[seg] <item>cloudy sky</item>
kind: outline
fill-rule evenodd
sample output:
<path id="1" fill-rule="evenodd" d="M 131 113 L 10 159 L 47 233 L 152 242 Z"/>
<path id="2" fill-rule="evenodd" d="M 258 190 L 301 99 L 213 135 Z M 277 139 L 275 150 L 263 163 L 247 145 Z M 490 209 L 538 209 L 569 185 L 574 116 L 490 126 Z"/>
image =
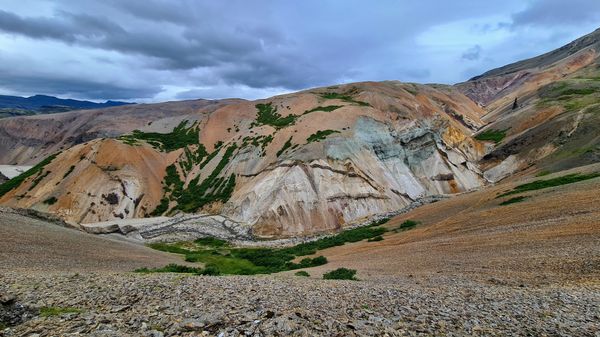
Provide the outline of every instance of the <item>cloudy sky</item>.
<path id="1" fill-rule="evenodd" d="M 46 94 L 72 98 L 99 100 L 113 99 L 146 102 L 180 99 L 237 97 L 258 98 L 306 88 L 346 82 L 389 79 L 425 83 L 457 83 L 495 67 L 551 50 L 600 27 L 600 0 L 452 0 L 376 0 L 308 0 L 304 1 L 266 0 L 97 0 L 3 0 L 0 9 L 0 94 L 23 95 Z"/>

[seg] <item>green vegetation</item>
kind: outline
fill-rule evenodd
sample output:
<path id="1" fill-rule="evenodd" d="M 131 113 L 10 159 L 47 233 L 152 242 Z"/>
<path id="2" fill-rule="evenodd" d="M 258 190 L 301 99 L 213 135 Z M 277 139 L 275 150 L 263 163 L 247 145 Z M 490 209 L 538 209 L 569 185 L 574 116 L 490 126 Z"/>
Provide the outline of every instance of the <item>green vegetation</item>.
<path id="1" fill-rule="evenodd" d="M 203 159 L 208 156 L 206 149 L 203 144 L 198 144 L 197 148 L 194 152 L 188 147 L 184 148 L 185 159 L 179 163 L 184 173 L 188 173 L 192 170 L 193 166 L 201 163 Z M 216 149 L 213 153 L 217 153 Z"/>
<path id="2" fill-rule="evenodd" d="M 323 255 L 311 258 L 304 258 L 297 262 L 292 261 L 298 257 L 316 254 L 318 250 L 343 245 L 348 242 L 355 242 L 380 236 L 387 231 L 385 228 L 379 227 L 375 224 L 366 227 L 362 227 L 344 231 L 336 235 L 286 248 L 232 248 L 224 241 L 212 238 L 204 238 L 191 242 L 185 242 L 173 244 L 158 243 L 150 244 L 149 247 L 162 251 L 184 255 L 187 262 L 200 262 L 205 264 L 205 269 L 210 267 L 216 275 L 243 275 L 266 274 L 290 270 L 309 268 L 326 264 L 327 260 Z M 147 272 L 156 272 L 174 270 L 172 268 L 155 270 L 143 270 Z"/>
<path id="3" fill-rule="evenodd" d="M 141 140 L 146 142 L 154 147 L 166 152 L 170 152 L 180 148 L 183 148 L 189 145 L 199 144 L 199 129 L 194 122 L 191 127 L 187 128 L 186 127 L 188 121 L 182 121 L 179 125 L 174 128 L 172 132 L 168 133 L 147 132 L 143 132 L 139 130 L 134 130 L 131 135 L 125 135 L 118 138 L 127 144 L 132 145 L 136 145 L 138 140 Z"/>
<path id="4" fill-rule="evenodd" d="M 45 171 L 42 175 L 41 171 L 32 182 L 28 190 L 30 191 L 36 187 L 41 181 L 51 173 L 51 171 Z"/>
<path id="5" fill-rule="evenodd" d="M 309 242 L 304 243 L 291 247 L 282 249 L 288 253 L 300 256 L 315 254 L 317 251 L 337 246 L 341 246 L 347 243 L 356 242 L 382 235 L 388 230 L 382 227 L 378 227 L 371 225 L 372 226 L 361 227 L 343 231 L 336 235 Z"/>
<path id="6" fill-rule="evenodd" d="M 373 222 L 368 226 L 379 226 L 384 224 L 388 222 L 389 222 L 390 218 L 383 218 L 381 219 Z"/>
<path id="7" fill-rule="evenodd" d="M 154 268 L 150 269 L 145 267 L 134 270 L 134 272 L 139 273 L 182 273 L 200 275 L 211 275 L 209 276 L 219 275 L 218 272 L 211 267 L 207 267 L 203 269 L 202 268 L 192 267 L 174 264 L 170 264 L 166 266 L 161 268 Z"/>
<path id="8" fill-rule="evenodd" d="M 411 220 L 405 220 L 398 228 L 402 230 L 404 230 L 411 229 L 415 227 L 419 224 L 417 221 Z"/>
<path id="9" fill-rule="evenodd" d="M 573 111 L 580 110 L 590 105 L 598 103 L 600 96 L 600 84 L 597 79 L 596 74 L 592 73 L 590 78 L 583 78 L 569 79 L 548 85 L 540 90 L 540 100 L 537 107 L 542 108 L 559 104 L 563 106 L 568 111 Z"/>
<path id="10" fill-rule="evenodd" d="M 204 237 L 206 238 L 201 238 L 194 241 L 196 244 L 204 246 L 216 248 L 220 248 L 228 246 L 229 244 L 227 241 L 219 239 L 212 237 Z"/>
<path id="11" fill-rule="evenodd" d="M 552 172 L 544 170 L 539 172 L 536 175 L 536 177 L 540 177 L 548 175 L 552 173 Z"/>
<path id="12" fill-rule="evenodd" d="M 345 280 L 358 280 L 355 276 L 357 271 L 353 269 L 341 268 L 339 268 L 328 272 L 323 275 L 323 279 Z"/>
<path id="13" fill-rule="evenodd" d="M 198 184 L 199 176 L 191 180 L 187 188 L 183 190 L 177 200 L 177 208 L 186 212 L 193 212 L 205 205 L 217 201 L 226 202 L 230 198 L 235 186 L 235 175 L 231 174 L 228 179 L 224 177 L 218 178 L 217 177 L 229 162 L 234 152 L 237 148 L 237 144 L 233 143 L 226 150 L 221 159 L 211 174 L 202 181 L 202 183 Z"/>
<path id="14" fill-rule="evenodd" d="M 177 205 L 174 208 L 187 212 L 193 212 L 207 204 L 218 201 L 226 202 L 231 196 L 235 187 L 235 175 L 232 174 L 228 177 L 218 177 L 229 162 L 233 154 L 237 148 L 237 144 L 233 143 L 226 150 L 218 164 L 208 177 L 207 177 L 199 184 L 200 175 L 190 181 L 186 189 L 181 178 L 174 163 L 167 167 L 165 177 L 163 181 L 163 187 L 165 194 L 160 203 L 151 214 L 154 216 L 162 214 L 168 211 L 170 201 L 176 201 Z M 219 149 L 217 149 L 207 157 L 206 163 L 219 153 Z"/>
<path id="15" fill-rule="evenodd" d="M 263 155 L 266 148 L 273 140 L 273 135 L 261 135 L 253 137 L 247 136 L 243 138 L 242 148 L 246 147 L 249 143 L 256 147 L 260 147 L 263 151 Z"/>
<path id="16" fill-rule="evenodd" d="M 277 153 L 277 157 L 278 157 L 282 154 L 289 148 L 292 146 L 292 140 L 293 136 L 289 136 L 291 137 L 286 141 L 282 147 Z"/>
<path id="17" fill-rule="evenodd" d="M 529 197 L 521 196 L 517 196 L 519 197 L 514 197 L 505 201 L 501 202 L 500 205 L 502 206 L 517 203 L 521 202 L 527 199 Z"/>
<path id="18" fill-rule="evenodd" d="M 81 313 L 82 311 L 81 309 L 70 307 L 43 307 L 41 308 L 40 309 L 40 316 L 44 317 L 59 316 L 64 314 L 75 313 Z"/>
<path id="19" fill-rule="evenodd" d="M 277 113 L 277 107 L 272 105 L 272 103 L 267 103 L 265 104 L 257 104 L 256 107 L 258 110 L 256 125 L 269 125 L 274 127 L 277 129 L 289 126 L 294 124 L 297 118 L 297 116 L 291 114 L 285 117 L 283 117 Z"/>
<path id="20" fill-rule="evenodd" d="M 600 177 L 600 173 L 583 174 L 575 173 L 551 179 L 545 180 L 538 180 L 528 183 L 516 186 L 513 190 L 503 194 L 499 195 L 497 198 L 520 193 L 563 185 L 591 179 L 598 177 Z"/>
<path id="21" fill-rule="evenodd" d="M 491 130 L 487 130 L 475 136 L 475 139 L 483 141 L 492 141 L 496 143 L 498 143 L 502 141 L 506 136 L 506 131 L 509 129 L 503 130 L 497 130 L 493 129 Z"/>
<path id="22" fill-rule="evenodd" d="M 343 94 L 332 92 L 322 93 L 320 96 L 324 99 L 337 99 L 341 100 L 345 102 L 357 104 L 361 106 L 371 106 L 368 102 L 354 100 L 354 99 L 351 94 L 355 91 L 350 91 L 349 93 Z"/>
<path id="23" fill-rule="evenodd" d="M 43 201 L 43 203 L 48 205 L 52 205 L 56 203 L 58 201 L 56 197 L 52 196 L 53 197 L 50 197 Z"/>
<path id="24" fill-rule="evenodd" d="M 368 239 L 367 242 L 375 242 L 382 241 L 385 239 L 381 236 L 376 236 L 376 237 Z"/>
<path id="25" fill-rule="evenodd" d="M 11 179 L 5 182 L 4 184 L 0 185 L 0 197 L 7 193 L 13 189 L 16 188 L 22 184 L 24 180 L 33 175 L 38 174 L 42 171 L 44 167 L 54 160 L 59 153 L 56 153 L 45 158 L 39 163 L 30 169 Z"/>
<path id="26" fill-rule="evenodd" d="M 323 140 L 328 136 L 335 133 L 340 133 L 339 131 L 335 130 L 320 130 L 315 133 L 310 135 L 307 139 L 307 143 L 309 143 Z"/>
<path id="27" fill-rule="evenodd" d="M 295 276 L 306 277 L 310 277 L 310 274 L 307 272 L 303 270 L 301 271 L 299 271 L 294 274 Z"/>
<path id="28" fill-rule="evenodd" d="M 63 179 L 64 179 L 72 173 L 75 168 L 75 165 L 71 165 L 67 172 L 64 174 Z"/>
<path id="29" fill-rule="evenodd" d="M 342 107 L 344 106 L 334 105 L 330 105 L 328 106 L 319 106 L 310 110 L 305 111 L 303 114 L 304 115 L 314 112 L 319 111 L 330 112 Z"/>

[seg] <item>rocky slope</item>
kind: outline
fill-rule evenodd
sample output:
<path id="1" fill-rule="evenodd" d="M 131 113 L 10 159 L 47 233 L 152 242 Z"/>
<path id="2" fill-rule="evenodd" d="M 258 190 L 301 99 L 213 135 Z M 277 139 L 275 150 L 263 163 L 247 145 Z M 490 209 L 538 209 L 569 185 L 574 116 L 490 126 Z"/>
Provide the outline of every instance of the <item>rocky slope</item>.
<path id="1" fill-rule="evenodd" d="M 487 179 L 494 182 L 533 166 L 539 171 L 555 171 L 598 162 L 600 158 L 600 138 L 596 130 L 600 127 L 597 102 L 600 98 L 599 66 L 600 40 L 600 29 L 558 49 L 543 55 L 492 70 L 467 82 L 459 84 L 456 87 L 483 107 L 487 113 L 482 119 L 487 125 L 480 134 L 495 133 L 499 135 L 497 147 L 483 159 L 481 164 Z"/>
<path id="2" fill-rule="evenodd" d="M 56 213 L 71 221 L 88 222 L 174 213 L 180 211 L 220 214 L 235 222 L 252 226 L 252 234 L 260 236 L 293 236 L 333 230 L 364 217 L 398 209 L 422 197 L 430 195 L 456 193 L 479 187 L 485 182 L 475 164 L 486 151 L 486 146 L 470 137 L 473 131 L 482 126 L 483 110 L 452 87 L 405 84 L 394 82 L 370 82 L 310 90 L 253 102 L 230 104 L 210 112 L 188 115 L 168 133 L 157 133 L 147 127 L 117 139 L 94 140 L 64 151 L 20 185 L 4 195 L 0 201 L 10 206 L 38 208 Z"/>

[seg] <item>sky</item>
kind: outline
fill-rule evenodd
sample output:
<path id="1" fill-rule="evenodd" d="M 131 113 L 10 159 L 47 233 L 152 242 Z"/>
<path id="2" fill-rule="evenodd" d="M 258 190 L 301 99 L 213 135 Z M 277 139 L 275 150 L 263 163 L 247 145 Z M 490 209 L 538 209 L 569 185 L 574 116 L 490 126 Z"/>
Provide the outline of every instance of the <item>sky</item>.
<path id="1" fill-rule="evenodd" d="M 0 0 L 0 94 L 26 96 L 37 94 L 98 101 L 111 100 L 150 102 L 203 98 L 210 99 L 233 97 L 256 99 L 313 87 L 360 81 L 398 80 L 406 82 L 454 84 L 466 80 L 493 68 L 550 51 L 600 27 L 600 1 L 596 0 L 419 0 L 308 0 L 296 1 L 274 0 L 97 0 Z"/>

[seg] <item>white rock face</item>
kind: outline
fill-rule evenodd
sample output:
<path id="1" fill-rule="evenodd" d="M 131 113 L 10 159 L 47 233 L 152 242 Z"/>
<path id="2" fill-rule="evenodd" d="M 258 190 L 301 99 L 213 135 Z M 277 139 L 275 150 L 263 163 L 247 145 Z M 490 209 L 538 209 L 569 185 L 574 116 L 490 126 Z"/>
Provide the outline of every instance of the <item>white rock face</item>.
<path id="1" fill-rule="evenodd" d="M 9 179 L 11 179 L 21 174 L 33 167 L 34 166 L 13 165 L 0 165 L 0 173 Z"/>
<path id="2" fill-rule="evenodd" d="M 351 139 L 341 136 L 329 138 L 323 142 L 324 159 L 318 159 L 307 162 L 284 161 L 246 178 L 223 209 L 223 214 L 239 222 L 253 225 L 255 234 L 262 236 L 293 236 L 308 232 L 329 231 L 368 216 L 400 209 L 418 198 L 430 195 L 457 193 L 481 186 L 484 182 L 477 170 L 470 169 L 475 167 L 460 150 L 448 148 L 439 134 L 439 130 L 432 130 L 425 126 L 415 126 L 402 130 L 391 130 L 389 125 L 367 117 L 362 117 L 357 120 Z"/>
<path id="3" fill-rule="evenodd" d="M 521 162 L 516 155 L 511 155 L 508 157 L 499 164 L 488 170 L 484 172 L 484 178 L 490 182 L 495 183 L 499 181 L 508 176 L 514 172 L 517 171 Z"/>

